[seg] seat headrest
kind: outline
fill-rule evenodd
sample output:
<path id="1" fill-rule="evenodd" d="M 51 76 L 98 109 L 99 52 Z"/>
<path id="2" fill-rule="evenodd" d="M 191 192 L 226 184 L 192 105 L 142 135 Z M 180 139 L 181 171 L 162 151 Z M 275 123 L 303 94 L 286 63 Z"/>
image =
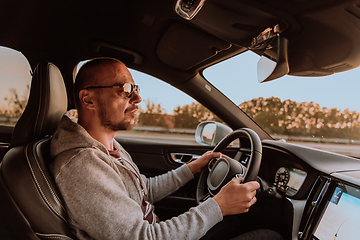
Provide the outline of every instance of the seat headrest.
<path id="1" fill-rule="evenodd" d="M 34 71 L 31 84 L 29 99 L 26 107 L 21 117 L 15 126 L 10 144 L 10 147 L 13 147 L 28 143 L 33 140 L 37 140 L 47 135 L 52 135 L 55 131 L 63 115 L 66 111 L 68 106 L 67 94 L 65 84 L 61 72 L 54 64 L 47 62 L 40 62 L 37 66 Z"/>

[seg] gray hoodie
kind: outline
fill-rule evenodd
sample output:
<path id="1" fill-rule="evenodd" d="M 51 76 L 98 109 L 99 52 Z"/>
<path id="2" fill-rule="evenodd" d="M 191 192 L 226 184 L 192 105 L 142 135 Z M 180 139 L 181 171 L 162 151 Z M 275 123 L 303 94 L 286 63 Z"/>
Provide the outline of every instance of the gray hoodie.
<path id="1" fill-rule="evenodd" d="M 141 206 L 143 194 L 134 172 L 146 187 L 145 192 L 150 202 L 156 202 L 175 191 L 194 177 L 186 164 L 165 174 L 150 179 L 141 174 L 129 155 L 118 142 L 114 141 L 114 145 L 120 152 L 124 165 L 109 155 L 108 151 L 103 144 L 93 139 L 84 128 L 77 124 L 77 120 L 64 115 L 54 136 L 51 143 L 51 155 L 55 159 L 51 168 L 56 183 L 63 197 L 69 216 L 69 221 L 78 239 L 145 239 L 199 239 L 212 227 L 223 219 L 220 208 L 212 198 L 183 214 L 168 220 L 152 224 L 143 219 L 143 213 Z"/>

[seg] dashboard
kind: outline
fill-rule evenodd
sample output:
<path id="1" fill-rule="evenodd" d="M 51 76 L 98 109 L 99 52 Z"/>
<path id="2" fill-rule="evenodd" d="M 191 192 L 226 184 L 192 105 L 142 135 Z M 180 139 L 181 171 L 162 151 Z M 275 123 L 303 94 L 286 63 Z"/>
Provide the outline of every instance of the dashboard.
<path id="1" fill-rule="evenodd" d="M 293 220 L 292 239 L 320 240 L 333 239 L 339 240 L 344 239 L 348 240 L 357 239 L 360 234 L 360 161 L 357 159 L 341 155 L 287 143 L 263 141 L 263 156 L 259 176 L 272 183 L 278 193 L 282 194 L 293 206 L 294 210 Z M 300 202 L 304 204 L 295 205 Z M 298 212 L 297 216 L 294 212 Z"/>
<path id="2" fill-rule="evenodd" d="M 274 146 L 268 146 L 263 144 L 262 160 L 260 170 L 258 176 L 276 189 L 278 193 L 285 197 L 298 200 L 305 199 L 316 179 L 319 173 L 307 164 L 302 161 L 301 159 L 284 149 L 280 149 Z"/>
<path id="3" fill-rule="evenodd" d="M 294 196 L 298 191 L 303 184 L 305 180 L 307 173 L 304 171 L 300 169 L 289 167 L 280 167 L 275 174 L 275 179 L 273 184 L 279 191 L 283 192 L 288 196 Z"/>

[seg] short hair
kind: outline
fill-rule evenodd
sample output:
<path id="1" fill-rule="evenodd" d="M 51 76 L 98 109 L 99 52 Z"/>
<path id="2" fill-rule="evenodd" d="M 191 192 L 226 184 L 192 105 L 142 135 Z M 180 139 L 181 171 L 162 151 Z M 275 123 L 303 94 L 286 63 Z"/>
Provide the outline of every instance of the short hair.
<path id="1" fill-rule="evenodd" d="M 100 81 L 98 72 L 101 70 L 99 69 L 105 66 L 117 63 L 121 63 L 124 64 L 119 60 L 114 58 L 106 57 L 99 57 L 90 60 L 83 64 L 79 70 L 76 76 L 73 91 L 73 96 L 75 101 L 75 105 L 78 110 L 81 109 L 81 103 L 79 97 L 79 93 L 80 91 L 88 86 L 97 86 Z"/>

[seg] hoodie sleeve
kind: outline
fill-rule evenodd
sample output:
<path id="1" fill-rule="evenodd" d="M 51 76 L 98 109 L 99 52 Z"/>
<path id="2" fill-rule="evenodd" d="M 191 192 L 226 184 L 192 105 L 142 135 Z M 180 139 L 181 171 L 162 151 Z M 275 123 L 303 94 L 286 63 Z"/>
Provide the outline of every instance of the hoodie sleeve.
<path id="1" fill-rule="evenodd" d="M 147 221 L 143 219 L 143 214 L 140 205 L 141 197 L 134 186 L 133 176 L 124 171 L 114 169 L 106 160 L 93 151 L 80 151 L 71 158 L 61 155 L 56 158 L 53 170 L 55 180 L 64 199 L 70 218 L 70 222 L 76 230 L 84 231 L 95 239 L 142 239 L 146 240 L 151 239 L 200 239 L 209 229 L 222 220 L 222 216 L 220 208 L 213 199 L 209 199 L 200 205 L 191 209 L 187 212 L 171 219 L 159 223 L 151 224 Z M 163 183 L 153 183 L 160 187 L 167 182 L 161 178 L 177 178 L 175 177 L 169 177 L 171 174 L 180 175 L 187 170 L 184 168 L 159 178 L 153 182 L 159 181 Z M 177 182 L 182 182 L 182 180 L 171 180 Z M 65 154 L 69 156 L 72 154 Z"/>
<path id="2" fill-rule="evenodd" d="M 148 200 L 151 202 L 155 202 L 159 201 L 170 194 L 174 192 L 194 178 L 194 176 L 186 164 L 185 164 L 180 167 L 174 170 L 168 172 L 164 174 L 158 176 L 147 178 L 143 175 L 141 175 L 146 185 L 148 196 Z"/>
<path id="3" fill-rule="evenodd" d="M 121 155 L 123 159 L 127 161 L 141 177 L 142 181 L 145 183 L 147 195 L 148 200 L 153 203 L 158 201 L 162 199 L 170 194 L 174 192 L 181 187 L 194 178 L 194 176 L 186 164 L 183 165 L 175 170 L 170 171 L 164 174 L 157 176 L 148 178 L 140 173 L 136 165 L 133 161 L 131 156 L 115 139 L 114 143 L 117 149 L 119 149 Z"/>

